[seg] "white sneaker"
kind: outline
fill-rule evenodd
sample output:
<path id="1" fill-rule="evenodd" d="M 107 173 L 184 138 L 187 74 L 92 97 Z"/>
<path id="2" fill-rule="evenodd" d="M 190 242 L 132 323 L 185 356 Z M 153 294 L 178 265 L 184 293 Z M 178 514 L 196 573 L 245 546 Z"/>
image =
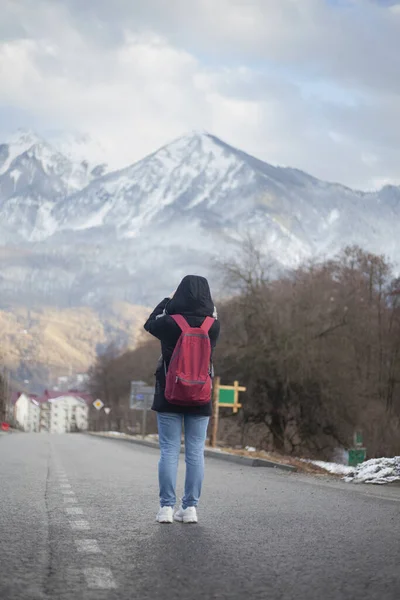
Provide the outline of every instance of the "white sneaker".
<path id="1" fill-rule="evenodd" d="M 160 507 L 160 509 L 157 515 L 156 519 L 158 523 L 173 523 L 173 508 L 168 506 L 164 506 L 166 507 Z"/>
<path id="2" fill-rule="evenodd" d="M 186 524 L 197 523 L 198 519 L 197 512 L 195 507 L 188 507 L 185 509 L 181 506 L 175 513 L 174 518 L 176 521 L 186 523 Z"/>

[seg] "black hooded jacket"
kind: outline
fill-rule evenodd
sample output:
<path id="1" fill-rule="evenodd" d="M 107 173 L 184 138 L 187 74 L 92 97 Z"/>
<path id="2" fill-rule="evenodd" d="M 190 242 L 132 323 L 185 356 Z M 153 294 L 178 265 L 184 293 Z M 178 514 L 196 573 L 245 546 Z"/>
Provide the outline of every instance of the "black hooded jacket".
<path id="1" fill-rule="evenodd" d="M 156 373 L 156 382 L 153 409 L 158 412 L 165 412 L 188 413 L 206 416 L 211 416 L 211 397 L 209 403 L 200 407 L 184 407 L 171 404 L 165 398 L 165 366 L 168 368 L 175 346 L 181 334 L 181 330 L 170 315 L 180 314 L 184 316 L 191 327 L 200 327 L 206 317 L 214 315 L 215 310 L 208 282 L 204 277 L 189 275 L 184 278 L 178 287 L 172 299 L 166 298 L 156 307 L 144 326 L 145 330 L 161 341 L 162 360 L 159 362 Z M 220 330 L 220 323 L 216 320 L 210 329 L 209 334 L 212 351 L 217 343 Z"/>

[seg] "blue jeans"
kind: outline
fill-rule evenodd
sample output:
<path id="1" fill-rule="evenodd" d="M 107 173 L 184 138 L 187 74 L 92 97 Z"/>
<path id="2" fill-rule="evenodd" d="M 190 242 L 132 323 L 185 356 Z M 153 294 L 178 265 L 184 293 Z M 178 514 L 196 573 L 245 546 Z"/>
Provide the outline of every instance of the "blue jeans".
<path id="1" fill-rule="evenodd" d="M 176 413 L 157 413 L 159 439 L 161 454 L 158 468 L 160 493 L 160 505 L 173 507 L 176 503 L 176 483 L 181 446 L 182 424 L 184 422 L 186 475 L 184 495 L 182 501 L 183 508 L 198 506 L 204 475 L 204 449 L 207 432 L 209 417 Z"/>

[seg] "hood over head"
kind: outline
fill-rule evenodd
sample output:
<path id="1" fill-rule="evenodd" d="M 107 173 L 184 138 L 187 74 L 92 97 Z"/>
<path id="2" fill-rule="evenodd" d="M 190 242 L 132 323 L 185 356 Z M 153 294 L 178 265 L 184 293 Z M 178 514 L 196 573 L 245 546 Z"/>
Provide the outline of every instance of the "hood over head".
<path id="1" fill-rule="evenodd" d="M 173 297 L 166 307 L 168 314 L 175 314 L 199 316 L 204 317 L 209 316 L 213 316 L 214 310 L 214 306 L 209 285 L 207 279 L 203 277 L 194 275 L 187 275 L 180 283 Z"/>

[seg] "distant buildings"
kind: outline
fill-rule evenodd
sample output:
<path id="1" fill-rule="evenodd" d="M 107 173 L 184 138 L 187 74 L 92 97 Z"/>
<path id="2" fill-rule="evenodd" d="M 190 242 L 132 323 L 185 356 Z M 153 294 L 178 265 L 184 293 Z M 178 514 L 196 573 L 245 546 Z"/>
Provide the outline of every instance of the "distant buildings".
<path id="1" fill-rule="evenodd" d="M 93 400 L 90 395 L 76 390 L 60 391 L 49 391 L 47 389 L 41 397 L 24 393 L 16 394 L 13 399 L 14 409 L 14 418 L 18 427 L 27 432 L 38 432 L 63 433 L 88 430 L 88 419 L 89 407 Z"/>
<path id="2" fill-rule="evenodd" d="M 22 393 L 16 400 L 14 408 L 14 415 L 15 421 L 20 428 L 27 432 L 37 432 L 40 428 L 40 406 L 36 399 L 24 393 Z"/>

